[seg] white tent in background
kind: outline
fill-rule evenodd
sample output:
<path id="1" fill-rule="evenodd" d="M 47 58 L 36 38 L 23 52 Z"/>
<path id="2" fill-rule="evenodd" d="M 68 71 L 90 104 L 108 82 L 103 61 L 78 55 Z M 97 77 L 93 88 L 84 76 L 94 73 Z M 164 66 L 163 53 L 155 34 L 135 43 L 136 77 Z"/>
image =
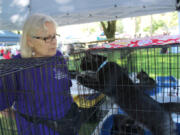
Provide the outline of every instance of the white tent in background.
<path id="1" fill-rule="evenodd" d="M 14 46 L 14 48 L 17 48 L 17 45 L 20 40 L 20 35 L 17 34 L 10 31 L 4 30 L 0 30 L 0 48 L 3 47 L 12 46 L 10 47 Z"/>
<path id="2" fill-rule="evenodd" d="M 4 30 L 0 30 L 0 42 L 6 42 L 11 43 L 15 43 L 19 42 L 20 38 L 20 35 L 17 34 L 10 31 Z"/>
<path id="3" fill-rule="evenodd" d="M 37 12 L 42 13 L 48 14 L 55 18 L 59 25 L 77 24 L 97 21 L 110 20 L 114 20 L 120 18 L 138 16 L 150 14 L 161 13 L 165 12 L 174 11 L 177 9 L 177 0 L 0 0 L 0 29 L 21 29 L 22 24 L 25 19 L 29 14 Z"/>

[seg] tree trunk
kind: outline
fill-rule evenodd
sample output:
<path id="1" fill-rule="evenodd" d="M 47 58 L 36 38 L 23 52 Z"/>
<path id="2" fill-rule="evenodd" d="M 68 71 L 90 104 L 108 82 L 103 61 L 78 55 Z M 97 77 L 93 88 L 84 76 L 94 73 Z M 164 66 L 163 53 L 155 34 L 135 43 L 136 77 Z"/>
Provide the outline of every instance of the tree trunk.
<path id="1" fill-rule="evenodd" d="M 103 29 L 104 33 L 105 34 L 107 39 L 111 41 L 114 41 L 115 39 L 116 25 L 116 20 L 112 20 L 114 21 L 101 22 L 101 25 Z"/>

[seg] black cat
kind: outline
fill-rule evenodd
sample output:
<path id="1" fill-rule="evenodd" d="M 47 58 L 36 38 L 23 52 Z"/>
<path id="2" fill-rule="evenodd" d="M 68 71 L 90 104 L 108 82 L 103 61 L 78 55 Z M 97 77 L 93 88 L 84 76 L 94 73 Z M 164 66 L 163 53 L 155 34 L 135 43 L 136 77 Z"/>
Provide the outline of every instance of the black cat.
<path id="1" fill-rule="evenodd" d="M 156 87 L 156 81 L 148 75 L 145 71 L 141 70 L 141 71 L 137 73 L 137 77 L 140 81 L 139 85 L 144 89 L 147 90 L 154 90 L 152 89 Z"/>
<path id="2" fill-rule="evenodd" d="M 124 69 L 117 64 L 113 62 L 106 62 L 106 57 L 98 55 L 92 54 L 86 54 L 84 58 L 82 58 L 80 67 L 84 71 L 90 70 L 96 72 L 96 79 L 93 78 L 87 74 L 79 75 L 77 77 L 78 82 L 85 86 L 96 90 L 103 93 L 108 96 L 112 98 L 128 115 L 130 117 L 136 121 L 142 124 L 151 131 L 153 135 L 176 135 L 176 126 L 168 112 L 164 107 L 156 101 L 154 100 L 143 92 L 138 86 L 133 83 Z"/>
<path id="3" fill-rule="evenodd" d="M 111 135 L 144 135 L 145 131 L 142 127 L 141 127 L 132 119 L 125 115 L 117 114 L 112 115 L 113 117 L 113 123 L 111 131 Z"/>

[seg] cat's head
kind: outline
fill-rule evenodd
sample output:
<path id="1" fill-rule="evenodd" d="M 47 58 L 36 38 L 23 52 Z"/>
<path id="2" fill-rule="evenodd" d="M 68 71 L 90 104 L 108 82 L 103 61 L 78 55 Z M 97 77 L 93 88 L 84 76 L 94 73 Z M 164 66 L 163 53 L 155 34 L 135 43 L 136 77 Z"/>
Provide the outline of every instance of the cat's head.
<path id="1" fill-rule="evenodd" d="M 80 68 L 84 71 L 90 70 L 93 71 L 97 71 L 97 70 L 103 62 L 107 60 L 107 57 L 101 55 L 88 53 L 86 54 L 85 55 L 82 59 L 81 61 Z"/>
<path id="2" fill-rule="evenodd" d="M 137 76 L 138 79 L 142 79 L 149 78 L 149 76 L 145 71 L 141 70 L 137 75 Z"/>

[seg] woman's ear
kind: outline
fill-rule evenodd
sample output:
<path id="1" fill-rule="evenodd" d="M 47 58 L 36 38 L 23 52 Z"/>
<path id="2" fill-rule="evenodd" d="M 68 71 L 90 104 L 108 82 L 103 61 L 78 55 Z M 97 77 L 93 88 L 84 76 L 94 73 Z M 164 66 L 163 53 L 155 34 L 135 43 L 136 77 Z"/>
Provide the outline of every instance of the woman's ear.
<path id="1" fill-rule="evenodd" d="M 27 45 L 32 48 L 34 47 L 34 44 L 32 42 L 32 38 L 29 36 L 27 36 Z"/>

